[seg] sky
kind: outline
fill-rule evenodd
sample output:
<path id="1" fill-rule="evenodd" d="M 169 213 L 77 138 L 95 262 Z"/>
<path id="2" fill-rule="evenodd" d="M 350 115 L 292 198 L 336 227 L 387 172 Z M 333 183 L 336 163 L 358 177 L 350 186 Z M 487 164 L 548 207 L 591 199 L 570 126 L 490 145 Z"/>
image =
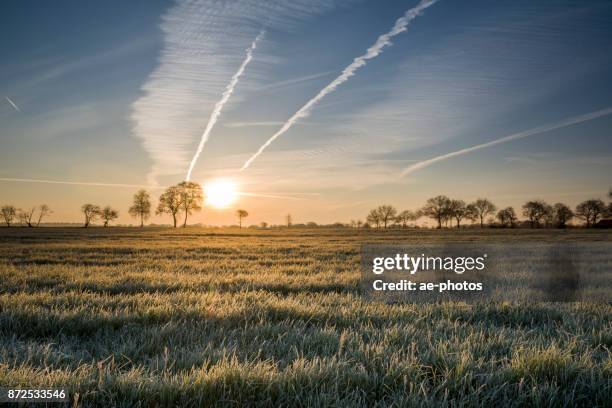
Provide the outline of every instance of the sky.
<path id="1" fill-rule="evenodd" d="M 164 187 L 184 180 L 199 144 L 203 145 L 190 179 L 205 184 L 220 178 L 233 178 L 243 194 L 229 209 L 207 207 L 191 221 L 214 225 L 236 223 L 235 210 L 242 207 L 250 212 L 246 224 L 281 223 L 288 212 L 295 222 L 332 223 L 364 218 L 375 205 L 391 204 L 401 209 L 417 209 L 431 196 L 442 194 L 467 201 L 486 196 L 500 207 L 520 205 L 531 198 L 574 205 L 587 198 L 604 198 L 612 182 L 612 96 L 612 3 L 608 1 L 469 1 L 443 0 L 427 4 L 404 21 L 405 29 L 384 38 L 419 1 L 331 0 L 281 0 L 121 1 L 87 2 L 65 0 L 57 2 L 7 2 L 0 16 L 0 129 L 0 203 L 26 208 L 46 202 L 55 212 L 48 221 L 80 222 L 79 206 L 87 202 L 117 207 L 121 223 L 136 222 L 126 213 L 135 190 L 144 185 L 156 199 Z M 485 146 L 422 165 L 425 161 L 522 132 L 529 135 Z M 298 117 L 243 170 L 245 163 L 305 105 L 308 111 Z M 370 54 L 331 90 L 328 86 L 370 48 Z M 29 182 L 24 180 L 50 180 L 77 184 Z M 168 223 L 169 217 L 153 217 L 152 222 Z"/>

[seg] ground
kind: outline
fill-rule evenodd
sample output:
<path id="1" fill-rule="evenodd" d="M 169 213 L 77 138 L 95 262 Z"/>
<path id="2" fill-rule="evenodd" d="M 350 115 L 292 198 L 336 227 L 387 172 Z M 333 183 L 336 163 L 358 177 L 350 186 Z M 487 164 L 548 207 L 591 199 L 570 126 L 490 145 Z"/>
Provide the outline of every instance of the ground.
<path id="1" fill-rule="evenodd" d="M 0 228 L 0 387 L 68 388 L 75 406 L 211 406 L 215 405 L 354 406 L 506 406 L 612 406 L 612 305 L 587 303 L 526 305 L 388 304 L 366 300 L 359 291 L 360 244 L 367 242 L 405 243 L 450 241 L 519 242 L 612 240 L 611 232 L 580 230 L 468 230 L 460 231 L 406 230 L 300 229 L 280 230 L 112 228 Z"/>

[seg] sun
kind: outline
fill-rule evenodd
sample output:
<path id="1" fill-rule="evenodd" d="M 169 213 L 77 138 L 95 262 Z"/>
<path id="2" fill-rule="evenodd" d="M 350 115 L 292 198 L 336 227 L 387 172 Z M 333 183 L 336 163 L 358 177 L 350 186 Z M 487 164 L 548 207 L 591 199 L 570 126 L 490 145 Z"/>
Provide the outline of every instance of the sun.
<path id="1" fill-rule="evenodd" d="M 235 202 L 238 197 L 238 193 L 235 181 L 227 179 L 218 179 L 205 184 L 204 187 L 206 204 L 216 208 L 226 208 Z"/>

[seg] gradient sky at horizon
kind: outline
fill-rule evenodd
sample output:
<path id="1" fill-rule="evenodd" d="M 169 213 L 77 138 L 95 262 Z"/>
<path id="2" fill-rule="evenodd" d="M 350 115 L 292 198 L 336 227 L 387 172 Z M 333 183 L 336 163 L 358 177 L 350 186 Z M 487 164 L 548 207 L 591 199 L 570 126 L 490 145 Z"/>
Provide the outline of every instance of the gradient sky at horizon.
<path id="1" fill-rule="evenodd" d="M 182 180 L 213 108 L 257 33 L 265 26 L 267 31 L 225 108 L 194 171 L 193 179 L 202 182 L 220 177 L 234 177 L 247 193 L 290 196 L 294 199 L 244 196 L 231 208 L 222 210 L 206 208 L 192 220 L 209 224 L 235 224 L 235 208 L 246 208 L 251 215 L 246 223 L 282 223 L 285 214 L 292 213 L 294 222 L 330 222 L 364 218 L 370 208 L 383 203 L 414 210 L 429 197 L 440 194 L 470 200 L 484 195 L 500 206 L 519 206 L 529 198 L 574 204 L 589 197 L 604 198 L 612 182 L 612 115 L 442 161 L 401 179 L 400 172 L 412 163 L 518 132 L 612 106 L 612 3 L 608 1 L 520 1 L 506 2 L 440 0 L 412 22 L 381 55 L 371 60 L 265 152 L 244 173 L 236 170 L 297 110 L 394 25 L 397 18 L 418 1 L 358 1 L 203 0 L 199 1 L 11 2 L 2 5 L 0 30 L 4 40 L 0 45 L 0 177 L 112 183 L 145 184 L 153 166 L 160 168 L 158 182 L 164 186 Z M 50 221 L 80 221 L 81 203 L 109 204 L 121 211 L 119 222 L 130 223 L 127 211 L 134 189 L 0 181 L 0 203 L 26 208 L 46 201 L 55 211 Z M 153 217 L 152 222 L 169 222 L 167 217 Z"/>

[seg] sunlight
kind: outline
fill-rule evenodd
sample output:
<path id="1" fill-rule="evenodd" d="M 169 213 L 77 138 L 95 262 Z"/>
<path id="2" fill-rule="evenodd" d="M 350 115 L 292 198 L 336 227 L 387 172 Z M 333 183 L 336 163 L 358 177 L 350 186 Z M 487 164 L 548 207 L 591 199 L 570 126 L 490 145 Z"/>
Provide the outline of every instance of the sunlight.
<path id="1" fill-rule="evenodd" d="M 220 179 L 205 184 L 204 188 L 206 204 L 216 208 L 225 208 L 235 202 L 238 196 L 236 184 L 234 181 L 227 179 Z"/>

